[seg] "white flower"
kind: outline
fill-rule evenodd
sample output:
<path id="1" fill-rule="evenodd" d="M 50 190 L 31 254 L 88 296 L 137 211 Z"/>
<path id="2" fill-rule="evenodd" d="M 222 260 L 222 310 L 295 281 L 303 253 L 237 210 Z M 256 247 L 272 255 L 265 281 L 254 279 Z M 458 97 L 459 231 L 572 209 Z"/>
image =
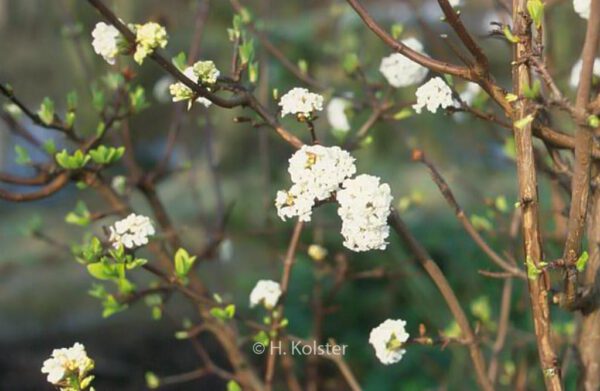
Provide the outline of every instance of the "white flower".
<path id="1" fill-rule="evenodd" d="M 193 69 L 199 83 L 207 85 L 212 85 L 216 83 L 218 78 L 220 75 L 220 71 L 216 67 L 213 61 L 208 60 L 206 61 L 199 61 L 193 64 Z"/>
<path id="2" fill-rule="evenodd" d="M 98 22 L 91 34 L 93 38 L 92 45 L 96 53 L 104 58 L 106 62 L 112 65 L 115 63 L 115 58 L 119 52 L 119 40 L 120 32 L 113 26 L 102 22 Z"/>
<path id="3" fill-rule="evenodd" d="M 409 86 L 415 84 L 421 83 L 428 73 L 428 69 L 422 66 L 399 53 L 394 53 L 389 56 L 382 59 L 379 70 L 383 75 L 391 86 L 398 88 Z M 423 53 L 423 46 L 416 38 L 409 38 L 402 41 L 403 44 L 418 52 Z"/>
<path id="4" fill-rule="evenodd" d="M 295 184 L 287 191 L 278 191 L 276 196 L 275 203 L 278 215 L 284 222 L 287 218 L 298 217 L 300 221 L 307 222 L 311 220 L 312 212 L 312 208 L 315 203 L 315 195 L 311 191 L 301 184 Z"/>
<path id="5" fill-rule="evenodd" d="M 406 322 L 400 319 L 396 320 L 388 319 L 370 331 L 369 343 L 374 347 L 377 358 L 385 365 L 389 365 L 400 361 L 406 352 L 406 350 L 402 348 L 403 344 L 408 340 L 409 336 L 405 329 Z"/>
<path id="6" fill-rule="evenodd" d="M 463 0 L 449 0 L 449 3 L 452 7 L 456 7 L 461 5 L 462 1 Z"/>
<path id="7" fill-rule="evenodd" d="M 81 343 L 76 343 L 70 348 L 54 349 L 50 358 L 44 361 L 41 372 L 47 374 L 47 381 L 52 384 L 56 384 L 73 375 L 78 380 L 83 378 L 94 366 L 94 362 L 88 357 L 84 347 Z"/>
<path id="8" fill-rule="evenodd" d="M 346 112 L 347 108 L 351 106 L 351 102 L 346 99 L 336 97 L 331 100 L 327 106 L 327 117 L 329 122 L 333 129 L 334 129 L 346 132 L 350 130 L 350 124 Z"/>
<path id="9" fill-rule="evenodd" d="M 331 197 L 332 193 L 338 190 L 343 181 L 355 174 L 356 170 L 353 157 L 347 152 L 336 146 L 328 147 L 317 145 L 309 146 L 305 145 L 289 158 L 289 165 L 288 169 L 293 185 L 288 191 L 278 191 L 275 202 L 279 217 L 283 220 L 297 216 L 300 221 L 310 221 L 313 207 L 316 201 L 321 201 Z"/>
<path id="10" fill-rule="evenodd" d="M 582 67 L 582 60 L 580 59 L 573 67 L 571 73 L 569 81 L 569 85 L 573 88 L 577 88 L 579 84 Z M 600 58 L 596 58 L 594 62 L 593 69 L 593 75 L 600 78 Z"/>
<path id="11" fill-rule="evenodd" d="M 212 61 L 200 61 L 186 68 L 183 72 L 184 75 L 193 82 L 205 85 L 212 85 L 216 82 L 220 72 L 215 66 Z M 195 95 L 191 89 L 182 82 L 177 82 L 169 85 L 169 91 L 172 96 L 173 102 L 185 100 L 189 100 L 188 104 L 188 108 L 191 107 L 191 99 L 193 99 Z M 198 97 L 195 101 L 203 105 L 208 108 L 213 103 L 205 97 Z"/>
<path id="12" fill-rule="evenodd" d="M 342 184 L 342 189 L 337 192 L 337 199 L 339 203 L 338 214 L 342 220 L 342 228 L 341 232 L 344 238 L 344 246 L 356 252 L 366 251 L 376 249 L 385 249 L 387 245 L 386 239 L 389 235 L 389 227 L 387 220 L 393 198 L 388 184 L 380 184 L 380 179 L 374 176 L 363 174 L 352 179 L 348 179 Z"/>
<path id="13" fill-rule="evenodd" d="M 158 23 L 153 22 L 149 22 L 142 25 L 138 24 L 130 26 L 136 35 L 136 50 L 133 57 L 136 62 L 141 65 L 144 59 L 158 47 L 163 48 L 167 45 L 167 36 L 166 29 Z"/>
<path id="14" fill-rule="evenodd" d="M 124 219 L 116 222 L 113 226 L 109 227 L 110 233 L 110 240 L 115 248 L 117 248 L 121 245 L 127 248 L 132 249 L 147 244 L 149 240 L 148 237 L 155 234 L 155 230 L 150 219 L 146 216 L 138 215 L 132 213 Z"/>
<path id="15" fill-rule="evenodd" d="M 346 151 L 336 146 L 330 147 L 326 147 L 319 145 L 303 145 L 289 160 L 289 166 L 288 171 L 292 181 L 296 184 L 300 184 L 305 185 L 317 200 L 323 200 L 329 198 L 333 192 L 337 190 L 343 181 L 355 174 L 356 170 L 354 163 L 355 159 Z"/>
<path id="16" fill-rule="evenodd" d="M 419 87 L 416 92 L 417 103 L 413 107 L 416 112 L 420 113 L 425 106 L 429 112 L 435 113 L 439 107 L 444 108 L 453 106 L 452 91 L 448 85 L 439 77 L 434 77 L 426 83 Z"/>
<path id="17" fill-rule="evenodd" d="M 589 19 L 591 6 L 591 0 L 573 0 L 573 6 L 575 11 L 580 17 L 585 19 Z"/>
<path id="18" fill-rule="evenodd" d="M 307 89 L 295 87 L 280 98 L 279 104 L 282 108 L 281 113 L 282 117 L 288 114 L 292 114 L 297 116 L 310 117 L 314 111 L 321 111 L 323 108 L 323 97 L 318 94 L 309 92 Z"/>
<path id="19" fill-rule="evenodd" d="M 273 309 L 277 303 L 282 293 L 279 283 L 271 280 L 260 280 L 253 289 L 250 295 L 250 306 L 254 307 L 261 304 L 267 309 Z"/>

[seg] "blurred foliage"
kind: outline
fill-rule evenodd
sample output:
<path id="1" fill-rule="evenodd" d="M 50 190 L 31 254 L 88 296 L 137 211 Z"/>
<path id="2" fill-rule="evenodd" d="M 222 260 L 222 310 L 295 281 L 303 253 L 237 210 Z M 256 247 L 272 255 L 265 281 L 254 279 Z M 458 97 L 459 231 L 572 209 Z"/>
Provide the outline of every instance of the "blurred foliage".
<path id="1" fill-rule="evenodd" d="M 78 338 L 97 361 L 96 389 L 141 389 L 148 377 L 192 370 L 198 361 L 187 344 L 172 337 L 181 324 L 151 321 L 162 316 L 154 299 L 103 321 L 97 300 L 87 295 L 92 279 L 73 260 L 67 243 L 83 241 L 78 225 L 89 225 L 100 236 L 106 223 L 89 223 L 89 213 L 107 208 L 93 191 L 72 186 L 44 201 L 15 205 L 0 201 L 0 309 L 0 349 L 15 354 L 0 358 L 0 389 L 41 389 L 44 381 L 38 369 L 50 349 Z M 374 126 L 368 145 L 354 152 L 359 172 L 371 172 L 390 184 L 395 200 L 418 239 L 422 240 L 471 314 L 471 322 L 482 322 L 487 337 L 497 324 L 502 281 L 479 276 L 478 270 L 494 270 L 488 260 L 464 232 L 423 168 L 409 159 L 412 147 L 423 148 L 447 179 L 473 223 L 498 251 L 517 245 L 506 239 L 516 192 L 514 163 L 502 129 L 465 115 L 425 114 L 414 117 L 400 111 L 394 120 Z M 276 190 L 287 187 L 287 161 L 292 150 L 270 130 L 256 130 L 246 123 L 234 124 L 232 118 L 247 113 L 242 110 L 204 109 L 194 107 L 186 116 L 170 167 L 183 168 L 162 182 L 159 191 L 191 254 L 208 244 L 216 219 L 217 194 L 207 145 L 212 144 L 225 203 L 234 207 L 226 228 L 227 239 L 214 260 L 200 264 L 197 272 L 210 287 L 236 306 L 215 311 L 215 316 L 230 317 L 232 309 L 252 318 L 259 315 L 248 309 L 247 297 L 258 278 L 276 278 L 293 224 L 279 222 L 272 204 Z M 365 390 L 426 390 L 445 385 L 449 390 L 475 389 L 467 350 L 450 344 L 447 348 L 411 346 L 401 364 L 381 366 L 367 342 L 369 330 L 387 318 L 406 318 L 410 335 L 417 335 L 421 323 L 432 337 L 452 326 L 452 318 L 434 286 L 393 236 L 386 252 L 352 253 L 343 250 L 334 208 L 325 205 L 302 236 L 302 245 L 292 276 L 286 313 L 291 333 L 308 338 L 313 326 L 312 297 L 332 291 L 335 281 L 322 270 L 335 267 L 342 254 L 352 274 L 383 267 L 391 277 L 353 280 L 343 285 L 330 304 L 336 311 L 325 319 L 323 336 L 349 346 L 346 358 Z M 86 2 L 71 0 L 44 2 L 32 0 L 0 0 L 1 82 L 9 82 L 25 102 L 38 109 L 43 123 L 50 123 L 55 113 L 77 112 L 74 120 L 84 136 L 98 132 L 96 109 L 121 80 L 91 49 L 90 32 L 99 17 Z M 364 89 L 343 71 L 360 66 L 369 80 L 385 81 L 377 71 L 380 58 L 390 51 L 368 31 L 343 1 L 256 1 L 247 1 L 257 25 L 300 70 L 333 87 L 325 93 L 363 98 Z M 131 91 L 137 113 L 130 122 L 135 154 L 145 169 L 155 166 L 162 153 L 174 106 L 164 94 L 164 74 L 150 61 L 140 67 L 125 59 L 139 87 Z M 417 2 L 417 14 L 407 1 L 367 2 L 374 16 L 397 35 L 420 37 L 431 55 L 449 60 L 454 57 L 443 40 L 429 38 L 449 33 L 433 1 Z M 166 51 L 172 56 L 189 49 L 197 1 L 108 1 L 119 17 L 131 22 L 160 21 L 171 35 Z M 513 296 L 513 333 L 501 357 L 501 382 L 508 390 L 516 366 L 524 360 L 535 360 L 526 290 L 519 282 Z M 571 27 L 578 21 L 566 1 L 546 13 L 552 26 L 548 48 L 555 61 L 561 87 L 565 87 L 569 69 L 575 61 L 582 32 Z M 463 18 L 481 40 L 502 85 L 509 86 L 510 48 L 505 42 L 485 36 L 491 27 L 481 21 L 503 20 L 503 12 L 495 13 L 491 2 L 468 0 L 461 10 Z M 232 49 L 226 32 L 233 19 L 229 1 L 212 1 L 202 40 L 200 58 L 213 60 L 221 70 L 228 70 Z M 257 94 L 273 109 L 272 88 L 282 92 L 301 84 L 257 43 L 260 68 Z M 32 147 L 0 126 L 0 170 L 31 176 L 31 168 L 18 165 L 43 158 Z M 54 154 L 68 147 L 62 135 L 28 124 Z M 324 145 L 341 142 L 321 117 L 315 124 Z M 119 159 L 123 151 L 98 149 L 91 159 L 102 165 Z M 171 320 L 194 315 L 181 300 L 172 300 Z M 540 182 L 544 217 L 551 216 L 549 182 Z M 59 165 L 87 164 L 70 152 L 56 154 Z M 307 254 L 308 246 L 315 242 L 328 251 L 323 260 L 316 261 Z M 393 91 L 396 100 L 411 102 L 416 86 Z M 306 130 L 286 118 L 282 122 L 306 141 Z M 130 194 L 131 202 L 143 212 L 149 211 L 140 195 Z M 350 119 L 355 130 L 369 115 L 359 111 Z M 542 382 L 534 365 L 529 378 L 533 389 Z M 332 376 L 336 371 L 330 363 L 323 363 L 322 374 Z M 208 120 L 214 129 L 212 139 L 202 128 Z M 108 169 L 111 175 L 126 174 L 119 165 Z M 181 278 L 190 269 L 181 257 Z M 548 259 L 559 254 L 550 244 Z M 561 325 L 567 335 L 572 325 Z"/>

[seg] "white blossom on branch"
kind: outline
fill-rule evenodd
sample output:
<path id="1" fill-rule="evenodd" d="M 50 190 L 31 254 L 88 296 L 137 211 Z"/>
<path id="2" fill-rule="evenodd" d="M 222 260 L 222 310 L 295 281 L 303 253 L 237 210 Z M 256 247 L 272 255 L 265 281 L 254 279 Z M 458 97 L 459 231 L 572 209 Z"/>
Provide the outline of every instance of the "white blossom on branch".
<path id="1" fill-rule="evenodd" d="M 420 113 L 424 107 L 430 112 L 435 113 L 439 107 L 444 109 L 453 105 L 452 91 L 442 78 L 438 77 L 435 77 L 430 80 L 418 88 L 416 92 L 417 103 L 413 105 L 413 109 L 418 113 Z"/>
<path id="2" fill-rule="evenodd" d="M 402 345 L 409 339 L 409 335 L 405 330 L 406 322 L 403 320 L 396 320 L 388 319 L 382 323 L 371 331 L 369 339 L 369 343 L 374 347 L 377 358 L 385 365 L 388 365 L 396 363 L 400 361 L 406 352 Z"/>

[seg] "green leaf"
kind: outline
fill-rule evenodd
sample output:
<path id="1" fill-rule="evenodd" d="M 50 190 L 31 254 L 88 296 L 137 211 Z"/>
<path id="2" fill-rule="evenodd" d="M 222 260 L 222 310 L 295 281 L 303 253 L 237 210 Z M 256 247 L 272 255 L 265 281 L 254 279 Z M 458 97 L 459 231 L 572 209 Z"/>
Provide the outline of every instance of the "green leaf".
<path id="1" fill-rule="evenodd" d="M 542 272 L 544 267 L 548 266 L 546 262 L 541 262 L 537 265 L 534 263 L 530 256 L 528 256 L 526 262 L 527 274 L 528 278 L 532 280 L 536 280 Z"/>
<path id="2" fill-rule="evenodd" d="M 113 295 L 108 295 L 102 303 L 103 307 L 103 311 L 102 316 L 105 318 L 109 317 L 116 313 L 120 312 L 126 309 L 128 305 L 124 305 L 118 302 Z"/>
<path id="3" fill-rule="evenodd" d="M 49 97 L 45 97 L 37 113 L 42 123 L 46 125 L 51 125 L 54 121 L 54 103 Z"/>
<path id="4" fill-rule="evenodd" d="M 533 86 L 530 86 L 527 84 L 523 86 L 523 94 L 526 98 L 530 99 L 534 99 L 538 97 L 541 89 L 541 83 L 539 79 L 535 79 Z"/>
<path id="5" fill-rule="evenodd" d="M 56 147 L 55 143 L 53 139 L 49 139 L 45 141 L 43 145 L 43 149 L 50 155 L 54 155 L 56 152 Z"/>
<path id="6" fill-rule="evenodd" d="M 76 110 L 77 109 L 78 101 L 78 95 L 76 91 L 72 91 L 67 94 L 67 99 L 66 97 L 67 103 L 67 110 L 72 112 Z"/>
<path id="7" fill-rule="evenodd" d="M 246 39 L 239 47 L 239 55 L 241 64 L 244 65 L 249 63 L 253 60 L 254 56 L 254 43 L 253 39 Z"/>
<path id="8" fill-rule="evenodd" d="M 196 259 L 196 256 L 190 256 L 188 252 L 184 248 L 179 248 L 175 254 L 175 258 L 174 262 L 175 266 L 175 272 L 178 277 L 186 277 Z"/>
<path id="9" fill-rule="evenodd" d="M 298 62 L 298 67 L 301 73 L 303 74 L 307 74 L 308 72 L 308 64 L 307 60 L 303 59 L 300 59 Z"/>
<path id="10" fill-rule="evenodd" d="M 112 147 L 106 147 L 105 145 L 101 145 L 96 148 L 89 151 L 89 155 L 94 163 L 102 165 L 107 165 L 115 162 L 119 160 L 123 155 L 125 151 L 125 147 L 120 147 L 116 148 Z"/>
<path id="11" fill-rule="evenodd" d="M 145 92 L 144 88 L 141 86 L 137 86 L 134 91 L 129 93 L 131 105 L 133 112 L 138 112 L 150 106 L 146 99 Z"/>
<path id="12" fill-rule="evenodd" d="M 401 110 L 394 114 L 393 119 L 399 121 L 410 117 L 413 115 L 413 111 L 412 110 L 408 108 L 405 108 Z"/>
<path id="13" fill-rule="evenodd" d="M 267 346 L 269 345 L 270 339 L 268 335 L 265 331 L 262 330 L 257 333 L 257 334 L 253 336 L 253 340 L 256 342 L 261 344 L 266 347 Z"/>
<path id="14" fill-rule="evenodd" d="M 396 23 L 392 25 L 391 30 L 391 34 L 394 39 L 397 40 L 400 38 L 404 30 L 404 26 L 403 25 L 399 23 Z"/>
<path id="15" fill-rule="evenodd" d="M 94 86 L 92 86 L 92 104 L 94 108 L 96 111 L 100 112 L 104 109 L 105 103 L 105 96 L 104 92 L 98 89 Z"/>
<path id="16" fill-rule="evenodd" d="M 115 274 L 113 268 L 108 264 L 102 261 L 100 262 L 88 264 L 87 269 L 90 275 L 97 279 L 102 280 L 108 280 L 114 278 Z"/>
<path id="17" fill-rule="evenodd" d="M 505 196 L 498 196 L 495 200 L 494 204 L 495 204 L 496 209 L 501 212 L 505 212 L 508 211 L 508 204 L 506 199 Z"/>
<path id="18" fill-rule="evenodd" d="M 576 262 L 576 267 L 579 272 L 585 271 L 584 270 L 589 259 L 589 255 L 587 251 L 584 251 L 580 256 Z"/>
<path id="19" fill-rule="evenodd" d="M 492 231 L 493 229 L 493 224 L 485 217 L 477 215 L 473 214 L 470 219 L 473 226 L 476 230 L 483 231 Z"/>
<path id="20" fill-rule="evenodd" d="M 74 125 L 75 120 L 76 118 L 76 114 L 73 112 L 68 112 L 66 115 L 65 120 L 67 128 L 71 129 Z"/>
<path id="21" fill-rule="evenodd" d="M 512 93 L 507 93 L 505 97 L 507 101 L 508 102 L 510 103 L 514 102 L 518 100 L 518 96 Z"/>
<path id="22" fill-rule="evenodd" d="M 84 167 L 90 159 L 89 155 L 83 153 L 80 149 L 76 150 L 71 156 L 64 148 L 63 150 L 55 155 L 55 159 L 60 166 L 66 169 L 74 170 L 79 169 Z"/>
<path id="23" fill-rule="evenodd" d="M 238 383 L 233 380 L 230 380 L 227 384 L 227 391 L 242 391 L 242 389 Z"/>
<path id="24" fill-rule="evenodd" d="M 543 20 L 544 12 L 544 5 L 541 0 L 527 0 L 527 8 L 529 15 L 535 24 L 536 28 L 540 28 L 542 24 Z"/>
<path id="25" fill-rule="evenodd" d="M 149 389 L 155 389 L 159 387 L 160 385 L 160 381 L 158 377 L 152 372 L 146 372 L 145 374 L 145 378 L 146 384 Z"/>
<path id="26" fill-rule="evenodd" d="M 248 69 L 248 76 L 249 80 L 251 83 L 255 83 L 258 81 L 259 73 L 259 63 L 255 61 L 249 64 Z"/>
<path id="27" fill-rule="evenodd" d="M 515 36 L 510 29 L 511 28 L 507 25 L 505 25 L 503 29 L 503 32 L 508 41 L 509 41 L 512 43 L 519 43 L 520 41 L 519 37 Z"/>
<path id="28" fill-rule="evenodd" d="M 14 149 L 16 154 L 16 157 L 15 162 L 20 165 L 24 165 L 30 163 L 31 159 L 27 150 L 23 147 L 19 145 L 15 145 Z"/>
<path id="29" fill-rule="evenodd" d="M 78 201 L 75 209 L 71 212 L 66 215 L 65 220 L 67 223 L 76 225 L 84 227 L 90 224 L 91 220 L 91 215 L 86 205 L 83 201 Z"/>
<path id="30" fill-rule="evenodd" d="M 226 315 L 228 319 L 232 319 L 234 317 L 236 308 L 234 304 L 230 304 L 226 306 L 224 310 Z"/>
<path id="31" fill-rule="evenodd" d="M 346 73 L 351 74 L 355 72 L 358 68 L 359 66 L 359 62 L 358 55 L 355 53 L 349 53 L 344 56 L 344 58 L 342 63 L 343 69 L 344 69 Z"/>
<path id="32" fill-rule="evenodd" d="M 529 125 L 534 119 L 533 115 L 529 114 L 529 115 L 514 122 L 514 126 L 518 129 L 522 129 Z"/>
<path id="33" fill-rule="evenodd" d="M 594 128 L 598 128 L 600 125 L 600 120 L 598 116 L 594 115 L 590 115 L 587 119 L 587 123 L 590 127 Z"/>
<path id="34" fill-rule="evenodd" d="M 187 57 L 185 52 L 181 51 L 176 56 L 171 59 L 173 65 L 179 69 L 182 73 L 184 71 L 187 66 Z"/>

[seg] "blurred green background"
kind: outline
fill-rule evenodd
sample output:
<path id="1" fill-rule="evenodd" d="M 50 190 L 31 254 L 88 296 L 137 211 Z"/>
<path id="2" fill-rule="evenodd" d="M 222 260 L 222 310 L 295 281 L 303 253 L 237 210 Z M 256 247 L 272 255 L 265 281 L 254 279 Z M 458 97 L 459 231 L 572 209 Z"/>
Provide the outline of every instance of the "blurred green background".
<path id="1" fill-rule="evenodd" d="M 0 200 L 0 353 L 0 390 L 30 390 L 51 389 L 38 369 L 53 348 L 82 342 L 96 362 L 96 390 L 144 390 L 144 371 L 163 376 L 193 370 L 200 364 L 189 344 L 173 337 L 185 317 L 195 321 L 193 310 L 182 300 L 172 299 L 168 316 L 156 323 L 143 303 L 103 320 L 99 302 L 86 294 L 93 280 L 71 256 L 67 246 L 82 239 L 84 230 L 64 223 L 64 216 L 82 198 L 92 211 L 106 211 L 107 207 L 94 192 L 70 186 L 46 200 L 15 205 Z M 446 273 L 467 311 L 475 301 L 489 309 L 489 317 L 476 310 L 470 321 L 480 323 L 485 353 L 489 353 L 498 317 L 502 281 L 483 277 L 477 271 L 495 269 L 462 229 L 422 166 L 410 161 L 410 148 L 422 147 L 444 175 L 468 214 L 480 216 L 483 233 L 498 252 L 513 250 L 507 234 L 516 192 L 515 166 L 505 147 L 506 131 L 467 116 L 438 113 L 379 123 L 372 130 L 372 141 L 354 153 L 359 173 L 378 175 L 391 186 L 396 205 L 402 204 L 404 218 Z M 232 210 L 226 229 L 226 239 L 215 256 L 198 267 L 199 276 L 216 292 L 237 304 L 240 313 L 260 321 L 262 313 L 248 308 L 248 294 L 258 279 L 279 279 L 282 257 L 294 223 L 279 221 L 272 203 L 277 190 L 289 187 L 287 160 L 293 151 L 269 129 L 259 130 L 231 119 L 247 111 L 194 108 L 186 116 L 170 166 L 187 168 L 162 181 L 158 191 L 188 249 L 199 252 L 210 239 L 218 221 L 218 191 Z M 417 335 L 421 322 L 432 336 L 452 327 L 451 316 L 433 285 L 392 233 L 388 250 L 357 254 L 344 250 L 334 206 L 320 208 L 303 234 L 286 309 L 292 334 L 308 338 L 312 333 L 314 287 L 319 285 L 325 298 L 334 284 L 332 272 L 346 266 L 352 275 L 383 267 L 383 277 L 348 280 L 330 303 L 334 311 L 325 318 L 323 336 L 349 346 L 346 359 L 365 390 L 467 390 L 476 387 L 465 347 L 410 347 L 404 359 L 396 365 L 382 366 L 367 341 L 370 330 L 388 317 L 406 319 L 410 335 Z M 92 51 L 90 33 L 100 16 L 85 1 L 0 0 L 0 82 L 12 84 L 17 95 L 35 109 L 46 95 L 53 98 L 62 113 L 67 92 L 77 90 L 81 101 L 77 127 L 91 135 L 97 120 L 90 104 L 90 84 L 101 82 L 111 68 Z M 307 61 L 309 75 L 330 87 L 324 95 L 352 94 L 358 100 L 365 99 L 363 87 L 341 69 L 344 54 L 356 52 L 370 82 L 382 84 L 386 81 L 378 72 L 379 60 L 390 51 L 364 27 L 344 1 L 322 0 L 291 1 L 253 0 L 246 3 L 267 35 L 292 62 Z M 171 35 L 166 50 L 170 57 L 188 49 L 199 3 L 210 2 L 199 58 L 214 60 L 223 73 L 229 72 L 232 48 L 226 34 L 233 15 L 229 1 L 126 0 L 106 2 L 126 22 L 160 21 Z M 136 158 L 149 170 L 161 157 L 174 107 L 164 95 L 164 73 L 149 60 L 141 67 L 122 59 L 136 74 L 133 83 L 144 86 L 152 106 L 131 119 Z M 363 2 L 384 26 L 402 22 L 406 35 L 420 38 L 429 54 L 457 62 L 440 34 L 450 34 L 449 40 L 457 44 L 434 1 L 381 1 Z M 513 297 L 512 326 L 501 360 L 500 388 L 512 389 L 512 370 L 526 361 L 531 389 L 541 384 L 523 283 L 517 282 Z M 463 18 L 490 55 L 496 77 L 509 88 L 510 48 L 501 40 L 489 35 L 491 21 L 506 21 L 506 13 L 492 1 L 465 0 L 461 7 Z M 582 34 L 580 21 L 566 0 L 553 7 L 548 16 L 553 70 L 564 87 L 571 67 L 578 55 Z M 270 90 L 304 86 L 257 44 L 263 64 L 257 94 L 275 111 Z M 33 169 L 15 164 L 14 144 L 31 147 L 0 123 L 0 171 L 32 176 Z M 340 389 L 334 365 L 320 360 L 321 389 Z M 53 245 L 22 233 L 24 227 L 37 216 L 42 219 L 42 232 L 57 242 Z M 209 378 L 171 387 L 178 390 L 223 389 L 217 380 Z M 54 138 L 59 150 L 68 144 L 59 133 L 41 129 L 24 120 L 24 125 L 42 139 Z M 317 133 L 325 145 L 340 143 L 323 116 L 317 122 Z M 310 243 L 320 243 L 330 251 L 327 259 L 318 265 L 305 254 Z M 545 222 L 551 220 L 549 182 L 541 180 Z M 395 102 L 412 102 L 416 86 L 393 91 Z M 135 209 L 151 215 L 145 201 L 133 191 L 130 199 Z M 306 129 L 287 119 L 282 122 L 303 140 L 308 140 Z M 369 115 L 367 110 L 352 117 L 353 133 Z M 95 223 L 96 234 L 113 220 Z M 211 137 L 203 125 L 209 119 L 214 124 Z M 506 200 L 507 208 L 494 207 L 499 196 Z M 123 167 L 114 167 L 109 175 L 125 174 Z M 263 368 L 263 358 L 253 356 L 257 368 Z M 295 367 L 304 378 L 302 361 Z M 210 150 L 217 170 L 211 170 Z M 33 160 L 44 157 L 31 150 Z M 29 189 L 5 186 L 18 192 Z"/>

